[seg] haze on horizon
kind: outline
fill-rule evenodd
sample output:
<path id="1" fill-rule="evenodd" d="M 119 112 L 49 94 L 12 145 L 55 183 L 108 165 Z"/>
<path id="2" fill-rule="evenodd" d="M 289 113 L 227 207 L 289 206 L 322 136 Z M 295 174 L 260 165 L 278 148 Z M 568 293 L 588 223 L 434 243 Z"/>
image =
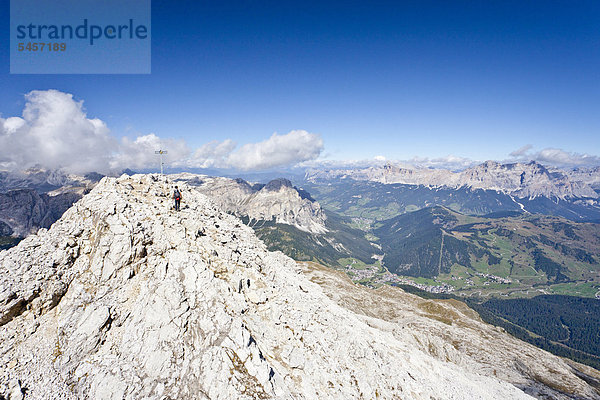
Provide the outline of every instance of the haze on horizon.
<path id="1" fill-rule="evenodd" d="M 304 4 L 212 4 L 208 2 L 180 3 L 154 0 L 152 27 L 153 55 L 151 75 L 9 75 L 6 67 L 0 75 L 0 168 L 5 169 L 37 165 L 79 172 L 117 168 L 153 168 L 157 163 L 154 151 L 160 148 L 169 150 L 169 165 L 181 168 L 210 168 L 255 171 L 304 165 L 356 165 L 399 160 L 417 165 L 458 169 L 489 159 L 500 161 L 538 161 L 547 165 L 567 167 L 600 165 L 600 114 L 597 109 L 600 102 L 600 54 L 598 48 L 600 5 L 596 2 L 503 2 L 462 5 L 433 2 L 387 4 L 361 2 Z M 0 24 L 8 27 L 8 2 L 1 3 Z M 8 66 L 8 41 L 0 42 L 0 60 Z"/>

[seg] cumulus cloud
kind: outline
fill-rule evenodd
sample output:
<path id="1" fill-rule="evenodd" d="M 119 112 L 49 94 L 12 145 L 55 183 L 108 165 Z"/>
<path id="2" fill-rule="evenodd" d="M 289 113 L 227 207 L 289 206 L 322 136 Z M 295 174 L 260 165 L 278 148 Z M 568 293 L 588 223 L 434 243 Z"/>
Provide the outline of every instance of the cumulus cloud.
<path id="1" fill-rule="evenodd" d="M 188 166 L 202 168 L 223 168 L 243 170 L 264 170 L 279 167 L 293 166 L 309 160 L 314 160 L 320 155 L 323 149 L 323 142 L 320 136 L 301 130 L 294 130 L 284 135 L 274 134 L 268 139 L 262 142 L 245 144 L 236 149 L 236 143 L 229 139 L 222 141 L 212 141 L 205 144 L 196 150 L 188 162 Z"/>
<path id="2" fill-rule="evenodd" d="M 49 168 L 62 168 L 75 172 L 83 172 L 97 170 L 105 170 L 116 147 L 116 140 L 109 135 L 109 130 L 102 120 L 87 118 L 81 103 L 73 100 L 72 95 L 54 90 L 33 91 L 25 96 L 27 102 L 23 111 L 22 117 L 0 118 L 0 165 L 7 169 L 21 169 L 39 165 Z"/>
<path id="3" fill-rule="evenodd" d="M 542 164 L 560 167 L 564 167 L 568 168 L 573 167 L 590 167 L 600 165 L 600 157 L 584 153 L 570 152 L 556 148 L 547 148 L 537 151 L 530 151 L 534 146 L 528 145 L 514 151 L 509 154 L 513 161 L 519 161 L 523 162 L 533 160 Z"/>
<path id="4" fill-rule="evenodd" d="M 315 160 L 299 164 L 299 166 L 307 168 L 324 169 L 357 169 L 373 167 L 380 167 L 386 164 L 390 163 L 398 167 L 411 169 L 418 168 L 431 168 L 440 169 L 461 170 L 470 167 L 480 162 L 467 158 L 450 155 L 449 156 L 436 158 L 418 157 L 414 157 L 409 160 L 389 160 L 385 157 L 381 156 L 377 156 L 372 159 L 356 160 Z"/>
<path id="5" fill-rule="evenodd" d="M 236 150 L 237 144 L 230 139 L 209 142 L 192 151 L 184 140 L 166 139 L 152 133 L 132 138 L 117 139 L 113 136 L 105 123 L 99 119 L 88 117 L 83 107 L 83 101 L 74 100 L 73 95 L 55 90 L 31 91 L 25 96 L 26 103 L 21 117 L 0 118 L 0 169 L 21 170 L 36 166 L 76 173 L 121 171 L 126 168 L 139 169 L 159 167 L 159 158 L 154 152 L 160 149 L 168 151 L 164 158 L 165 164 L 172 167 L 223 168 L 250 170 L 289 166 L 318 157 L 323 149 L 323 142 L 319 135 L 300 130 L 292 131 L 284 135 L 274 134 L 264 142 L 244 144 Z"/>
<path id="6" fill-rule="evenodd" d="M 228 167 L 224 159 L 234 150 L 237 144 L 229 138 L 221 142 L 214 140 L 203 145 L 195 151 L 193 155 L 189 161 L 188 166 L 198 168 L 224 168 Z"/>
<path id="7" fill-rule="evenodd" d="M 132 139 L 125 137 L 121 140 L 118 152 L 111 161 L 111 169 L 122 169 L 126 168 L 137 169 L 142 169 L 154 166 L 160 167 L 160 160 L 154 151 L 163 150 L 168 151 L 163 157 L 163 162 L 167 165 L 175 167 L 181 167 L 185 165 L 190 152 L 187 145 L 183 140 L 163 139 L 154 134 L 148 134 Z"/>
<path id="8" fill-rule="evenodd" d="M 313 134 L 303 130 L 295 130 L 283 135 L 279 135 L 275 133 L 268 139 L 262 142 L 246 144 L 237 150 L 228 155 L 226 160 L 226 164 L 234 168 L 245 170 L 249 170 L 253 169 L 260 170 L 296 164 L 301 162 L 315 159 L 319 156 L 323 149 L 323 141 L 319 135 Z"/>

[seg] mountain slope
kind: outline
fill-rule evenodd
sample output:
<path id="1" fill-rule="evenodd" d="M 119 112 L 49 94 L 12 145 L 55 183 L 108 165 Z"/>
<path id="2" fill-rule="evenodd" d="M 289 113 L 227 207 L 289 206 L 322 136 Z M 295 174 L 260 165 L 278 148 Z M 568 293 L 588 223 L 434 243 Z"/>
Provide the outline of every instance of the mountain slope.
<path id="1" fill-rule="evenodd" d="M 445 233 L 458 224 L 458 219 L 449 211 L 442 207 L 433 207 L 402 215 L 383 222 L 380 227 L 374 230 L 374 234 L 379 238 L 383 249 L 386 254 L 384 260 L 388 269 L 392 272 L 402 275 L 429 277 L 434 277 L 443 273 L 449 273 L 451 265 L 456 264 L 471 266 L 471 252 L 480 257 L 485 253 L 469 243 L 461 241 Z"/>
<path id="2" fill-rule="evenodd" d="M 485 371 L 508 380 L 528 393 L 539 398 L 599 398 L 599 373 L 592 368 L 566 360 L 569 365 L 568 369 L 591 383 L 595 389 L 585 390 L 585 394 L 574 388 L 579 382 L 569 377 L 559 378 L 562 367 L 549 367 L 553 362 L 537 348 L 531 345 L 523 346 L 523 342 L 505 333 L 501 328 L 482 323 L 478 315 L 461 301 L 424 299 L 387 285 L 381 286 L 376 290 L 368 289 L 361 285 L 354 285 L 346 275 L 312 263 L 301 263 L 306 275 L 321 286 L 326 294 L 340 305 L 366 317 L 372 324 L 384 329 L 393 330 L 395 334 L 439 359 L 459 364 L 477 371 Z M 548 386 L 555 388 L 549 391 Z"/>
<path id="3" fill-rule="evenodd" d="M 386 254 L 384 261 L 387 268 L 396 274 L 438 279 L 455 287 L 463 294 L 494 290 L 503 294 L 525 292 L 534 287 L 551 291 L 553 287 L 574 290 L 579 286 L 591 285 L 590 290 L 600 285 L 597 274 L 600 267 L 600 225 L 592 223 L 575 223 L 561 218 L 529 215 L 486 218 L 466 216 L 442 207 L 432 207 L 406 214 L 384 221 L 373 231 Z M 590 293 L 592 298 L 596 290 Z"/>
<path id="4" fill-rule="evenodd" d="M 26 236 L 40 228 L 48 228 L 75 202 L 91 189 L 103 176 L 96 173 L 90 173 L 84 176 L 68 175 L 56 170 L 47 170 L 32 168 L 25 171 L 15 172 L 0 171 L 0 241 L 9 242 L 14 242 L 18 239 Z"/>
<path id="5" fill-rule="evenodd" d="M 234 217 L 220 211 L 207 198 L 181 183 L 184 201 L 181 213 L 171 211 L 170 185 L 160 177 L 138 176 L 102 180 L 93 191 L 73 206 L 48 231 L 42 230 L 0 255 L 0 396 L 16 398 L 24 394 L 26 399 L 59 398 L 121 398 L 300 399 L 394 398 L 413 399 L 520 399 L 528 396 L 514 385 L 551 398 L 567 398 L 561 391 L 589 399 L 600 396 L 561 359 L 516 341 L 513 349 L 502 348 L 511 363 L 496 363 L 498 349 L 487 345 L 494 341 L 491 329 L 475 337 L 444 315 L 462 318 L 444 306 L 433 303 L 415 308 L 410 320 L 395 327 L 382 320 L 358 314 L 327 297 L 319 286 L 302 275 L 295 262 L 279 253 L 269 253 L 251 230 Z M 451 325 L 445 336 L 431 336 L 423 343 L 418 332 L 437 326 L 432 332 Z M 473 356 L 466 344 L 475 340 L 491 352 Z M 433 356 L 427 349 L 434 340 L 436 349 L 447 351 L 450 357 Z M 465 344 L 452 350 L 451 338 Z M 415 324 L 423 326 L 413 334 L 409 331 Z"/>
<path id="6" fill-rule="evenodd" d="M 271 251 L 279 250 L 296 260 L 306 261 L 311 260 L 321 262 L 331 266 L 338 266 L 338 260 L 345 258 L 355 258 L 367 263 L 373 263 L 373 255 L 380 255 L 381 251 L 365 238 L 365 233 L 349 226 L 345 219 L 333 213 L 325 212 L 318 203 L 304 190 L 293 186 L 289 180 L 281 178 L 272 180 L 266 184 L 257 183 L 252 185 L 242 179 L 234 179 L 219 177 L 211 177 L 184 173 L 170 176 L 179 182 L 187 182 L 195 187 L 200 192 L 210 197 L 221 209 L 240 217 L 245 224 L 253 228 L 259 238 L 265 242 Z"/>
<path id="7" fill-rule="evenodd" d="M 379 247 L 366 239 L 364 231 L 350 227 L 347 220 L 333 213 L 326 212 L 327 218 L 325 222 L 326 232 L 321 234 L 314 234 L 300 230 L 293 226 L 286 224 L 281 224 L 274 221 L 250 221 L 246 218 L 241 218 L 244 222 L 253 228 L 257 235 L 267 246 L 272 251 L 280 251 L 298 261 L 316 261 L 332 267 L 339 267 L 341 259 L 351 258 L 359 260 L 367 264 L 371 264 L 383 255 Z"/>

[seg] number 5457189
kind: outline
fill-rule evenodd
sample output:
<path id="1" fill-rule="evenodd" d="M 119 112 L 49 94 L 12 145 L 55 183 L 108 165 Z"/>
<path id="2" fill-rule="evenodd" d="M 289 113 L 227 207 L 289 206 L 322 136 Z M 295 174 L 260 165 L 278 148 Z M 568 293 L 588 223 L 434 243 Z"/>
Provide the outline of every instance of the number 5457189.
<path id="1" fill-rule="evenodd" d="M 44 51 L 66 51 L 66 43 L 57 43 L 59 42 L 51 43 L 34 43 L 30 42 L 26 43 L 20 42 L 17 47 L 19 51 L 27 51 L 31 52 Z"/>

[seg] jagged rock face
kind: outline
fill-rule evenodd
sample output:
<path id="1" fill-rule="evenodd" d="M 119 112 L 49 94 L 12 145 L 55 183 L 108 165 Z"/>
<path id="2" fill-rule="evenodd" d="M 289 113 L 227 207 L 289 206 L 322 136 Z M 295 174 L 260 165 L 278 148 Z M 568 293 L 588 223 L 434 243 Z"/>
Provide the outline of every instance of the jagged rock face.
<path id="1" fill-rule="evenodd" d="M 460 175 L 459 184 L 474 188 L 489 189 L 503 191 L 521 198 L 534 198 L 539 196 L 563 198 L 570 197 L 590 197 L 595 198 L 599 196 L 586 184 L 570 181 L 564 173 L 557 171 L 551 172 L 541 165 L 534 162 L 529 163 L 501 164 L 489 161 L 478 166 L 463 171 Z"/>
<path id="2" fill-rule="evenodd" d="M 455 337 L 465 343 L 454 350 L 440 338 L 434 345 L 449 355 L 443 362 L 423 349 L 434 336 L 418 345 L 419 337 L 407 335 L 413 324 L 395 327 L 383 320 L 351 311 L 304 276 L 295 262 L 279 253 L 271 253 L 240 220 L 219 210 L 208 198 L 182 183 L 182 211 L 173 212 L 169 193 L 172 186 L 160 177 L 138 175 L 116 179 L 107 177 L 48 230 L 40 230 L 0 256 L 0 396 L 17 398 L 25 392 L 25 399 L 71 398 L 121 399 L 125 398 L 296 399 L 517 399 L 529 397 L 511 383 L 505 372 L 475 367 L 466 344 L 472 337 Z M 538 372 L 550 376 L 566 374 L 561 368 L 552 373 L 544 363 Z M 497 354 L 489 353 L 487 363 L 493 366 Z M 488 345 L 495 336 L 477 338 Z M 511 355 L 517 364 L 521 357 L 518 351 Z"/>
<path id="3" fill-rule="evenodd" d="M 269 181 L 263 188 L 264 190 L 269 191 L 279 191 L 283 188 L 293 188 L 292 182 L 287 179 L 283 178 L 279 178 Z"/>
<path id="4" fill-rule="evenodd" d="M 273 219 L 278 223 L 292 225 L 304 231 L 319 234 L 327 232 L 325 225 L 326 216 L 319 204 L 294 187 L 288 179 L 276 179 L 263 186 L 259 185 L 252 186 L 242 179 L 233 179 L 218 177 L 197 176 L 190 174 L 179 174 L 171 177 L 196 185 L 197 190 L 211 197 L 221 209 L 239 216 L 246 216 L 254 220 L 265 220 L 269 221 Z"/>
<path id="5" fill-rule="evenodd" d="M 102 178 L 102 175 L 95 173 L 91 173 L 84 176 L 63 173 L 61 170 L 47 170 L 40 168 L 32 168 L 22 171 L 0 171 L 0 192 L 3 192 L 16 189 L 33 189 L 39 193 L 45 193 L 56 189 L 68 187 L 81 187 L 92 186 Z"/>
<path id="6" fill-rule="evenodd" d="M 466 187 L 477 189 L 495 190 L 521 198 L 534 198 L 540 196 L 551 198 L 598 198 L 600 195 L 590 186 L 590 182 L 600 181 L 600 170 L 596 170 L 578 173 L 568 173 L 557 170 L 550 171 L 543 166 L 535 162 L 526 163 L 501 164 L 493 161 L 487 161 L 483 164 L 458 172 L 439 169 L 411 168 L 400 167 L 389 164 L 382 167 L 353 170 L 311 171 L 307 174 L 306 178 L 311 181 L 344 177 L 361 180 L 367 180 L 390 184 L 400 183 L 405 184 L 455 188 Z"/>
<path id="7" fill-rule="evenodd" d="M 103 177 L 96 173 L 91 173 L 84 176 L 68 175 L 56 170 L 48 170 L 31 168 L 25 171 L 15 172 L 0 171 L 0 226 L 9 226 L 3 232 L 10 231 L 9 235 L 24 237 L 40 228 L 48 228 L 75 202 L 87 192 Z"/>
<path id="8" fill-rule="evenodd" d="M 13 235 L 13 229 L 7 224 L 2 221 L 0 221 L 0 236 L 9 236 Z"/>
<path id="9" fill-rule="evenodd" d="M 579 182 L 588 185 L 594 189 L 600 192 L 600 167 L 596 167 L 594 168 L 578 168 L 571 171 L 567 173 L 570 179 L 575 182 Z"/>
<path id="10" fill-rule="evenodd" d="M 0 222 L 10 228 L 10 235 L 24 237 L 40 228 L 48 228 L 75 202 L 81 198 L 81 194 L 77 192 L 68 192 L 53 195 L 39 194 L 34 190 L 30 189 L 20 189 L 9 191 L 5 193 L 0 193 Z"/>

